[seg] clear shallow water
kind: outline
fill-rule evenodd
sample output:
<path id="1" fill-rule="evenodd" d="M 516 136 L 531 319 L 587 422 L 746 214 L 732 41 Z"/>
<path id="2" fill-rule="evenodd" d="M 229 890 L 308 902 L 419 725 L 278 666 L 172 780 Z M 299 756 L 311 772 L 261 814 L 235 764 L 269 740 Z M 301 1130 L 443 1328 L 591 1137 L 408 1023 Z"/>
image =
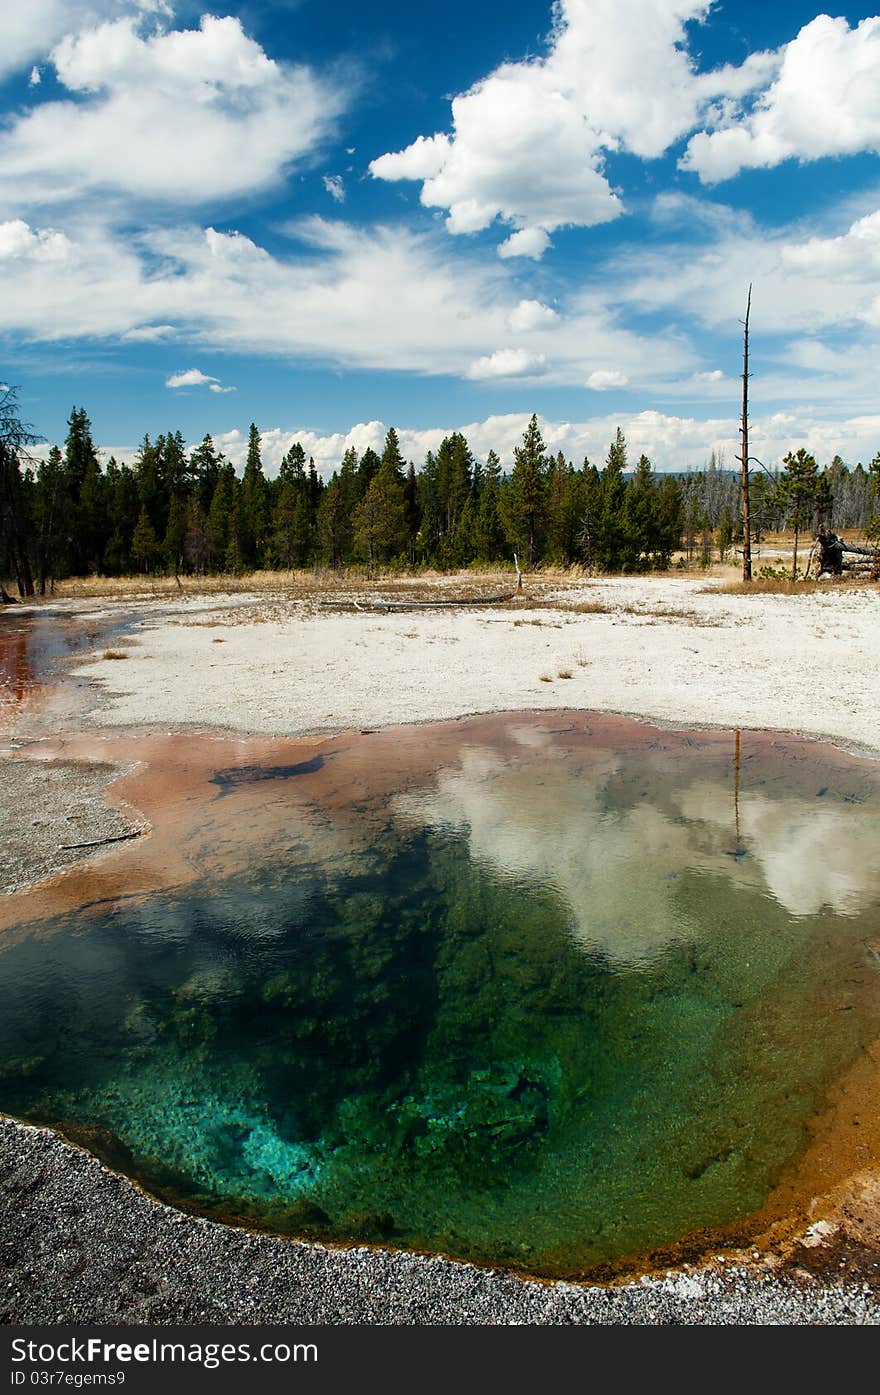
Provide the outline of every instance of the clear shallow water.
<path id="1" fill-rule="evenodd" d="M 0 610 L 0 723 L 13 717 L 39 697 L 46 704 L 46 685 L 64 672 L 69 660 L 121 637 L 133 628 L 134 622 L 130 616 L 112 619 L 100 614 L 85 618 L 66 612 L 20 616 L 14 606 Z M 84 687 L 83 680 L 75 680 L 65 673 L 64 690 L 68 699 Z"/>
<path id="2" fill-rule="evenodd" d="M 448 727 L 433 757 L 431 728 L 407 737 L 369 737 L 375 773 L 395 740 L 415 742 L 420 754 L 406 776 L 366 778 L 357 747 L 219 767 L 204 781 L 202 822 L 190 835 L 196 879 L 186 888 L 44 922 L 9 937 L 0 950 L 0 1109 L 66 1128 L 159 1192 L 204 1211 L 294 1233 L 386 1242 L 569 1275 L 732 1222 L 756 1209 L 799 1151 L 827 1087 L 880 1032 L 879 798 L 876 770 L 815 745 L 747 737 L 735 769 L 733 735 L 686 735 L 582 716 L 553 730 L 546 715 Z M 199 864 L 205 834 L 239 848 L 224 871 Z"/>

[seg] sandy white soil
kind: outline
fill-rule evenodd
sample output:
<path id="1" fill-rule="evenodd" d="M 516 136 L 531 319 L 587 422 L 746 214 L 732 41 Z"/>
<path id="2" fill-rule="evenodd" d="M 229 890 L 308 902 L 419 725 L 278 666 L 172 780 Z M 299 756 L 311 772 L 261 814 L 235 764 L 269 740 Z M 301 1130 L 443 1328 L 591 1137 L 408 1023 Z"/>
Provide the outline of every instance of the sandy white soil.
<path id="1" fill-rule="evenodd" d="M 385 613 L 342 611 L 280 597 L 219 597 L 164 606 L 161 617 L 145 602 L 135 644 L 124 662 L 95 658 L 79 671 L 100 683 L 103 695 L 89 719 L 112 727 L 147 724 L 171 728 L 183 725 L 282 734 L 361 728 L 515 709 L 579 708 L 624 712 L 671 724 L 780 729 L 833 738 L 853 748 L 880 751 L 877 680 L 880 652 L 880 591 L 837 588 L 797 595 L 723 595 L 696 579 L 623 577 L 555 588 L 545 583 L 537 596 L 507 607 Z M 597 613 L 554 607 L 601 606 Z"/>

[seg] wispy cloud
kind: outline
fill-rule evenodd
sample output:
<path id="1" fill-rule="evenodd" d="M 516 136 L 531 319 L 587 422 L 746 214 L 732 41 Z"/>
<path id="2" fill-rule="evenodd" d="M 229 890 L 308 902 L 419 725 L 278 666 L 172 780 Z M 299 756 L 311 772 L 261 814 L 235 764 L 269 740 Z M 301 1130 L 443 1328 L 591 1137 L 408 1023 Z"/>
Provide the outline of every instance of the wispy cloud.
<path id="1" fill-rule="evenodd" d="M 65 259 L 55 270 L 42 259 L 43 231 L 18 220 L 8 237 L 18 261 L 0 299 L 0 327 L 42 339 L 159 336 L 172 324 L 181 338 L 241 353 L 297 354 L 314 362 L 482 379 L 544 375 L 545 380 L 580 386 L 588 374 L 613 362 L 633 383 L 640 380 L 646 364 L 670 381 L 700 366 L 681 336 L 644 336 L 622 329 L 601 299 L 582 293 L 570 306 L 554 311 L 536 299 L 528 299 L 498 264 L 459 256 L 439 237 L 417 236 L 400 227 L 355 228 L 345 223 L 312 218 L 291 229 L 308 250 L 278 257 L 241 234 L 187 226 L 150 230 L 135 242 L 93 224 L 78 226 L 64 244 Z M 408 314 L 388 316 L 387 306 L 397 301 L 406 303 Z M 3 255 L 5 225 L 0 224 L 0 265 Z"/>
<path id="2" fill-rule="evenodd" d="M 341 176 L 337 175 L 328 175 L 323 177 L 323 185 L 327 193 L 332 197 L 334 201 L 341 204 L 345 202 L 346 194 L 344 182 Z"/>

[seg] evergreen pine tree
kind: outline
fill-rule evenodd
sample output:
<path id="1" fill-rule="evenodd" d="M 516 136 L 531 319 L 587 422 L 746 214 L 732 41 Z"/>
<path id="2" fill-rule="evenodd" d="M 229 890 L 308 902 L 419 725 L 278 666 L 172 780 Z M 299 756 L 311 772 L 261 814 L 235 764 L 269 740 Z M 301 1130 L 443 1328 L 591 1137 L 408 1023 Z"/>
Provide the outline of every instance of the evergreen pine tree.
<path id="1" fill-rule="evenodd" d="M 41 596 L 46 593 L 47 585 L 63 574 L 65 549 L 63 541 L 63 525 L 62 516 L 65 498 L 64 461 L 60 447 L 53 445 L 45 460 L 41 461 L 36 473 L 34 507 L 34 533 L 36 545 L 36 561 L 37 581 Z"/>
<path id="2" fill-rule="evenodd" d="M 524 559 L 528 567 L 534 566 L 540 554 L 546 510 L 547 480 L 547 464 L 544 453 L 544 443 L 538 425 L 537 416 L 533 414 L 523 437 L 523 444 L 515 450 L 515 464 L 502 499 L 503 520 L 509 542 Z"/>
<path id="3" fill-rule="evenodd" d="M 158 437 L 155 446 L 147 433 L 144 437 L 135 459 L 134 466 L 140 508 L 145 510 L 155 532 L 158 536 L 164 512 L 164 482 L 162 476 L 162 454 L 164 447 L 164 437 Z"/>
<path id="4" fill-rule="evenodd" d="M 233 512 L 236 508 L 238 491 L 240 487 L 233 466 L 228 462 L 224 462 L 220 469 L 216 487 L 211 502 L 207 524 L 207 563 L 213 571 L 222 571 L 225 565 L 229 546 L 231 520 Z"/>
<path id="5" fill-rule="evenodd" d="M 414 562 L 416 554 L 416 543 L 421 522 L 421 512 L 419 504 L 417 475 L 415 471 L 414 462 L 409 462 L 406 479 L 404 486 L 404 505 L 405 519 L 408 537 L 408 554 L 410 562 Z"/>
<path id="6" fill-rule="evenodd" d="M 29 468 L 22 469 L 24 453 L 38 439 L 21 418 L 16 387 L 3 383 L 0 387 L 0 576 L 14 573 L 20 596 L 25 599 L 35 594 L 30 555 L 34 477 Z"/>
<path id="7" fill-rule="evenodd" d="M 783 459 L 784 468 L 777 483 L 776 494 L 780 509 L 793 529 L 792 579 L 797 579 L 797 551 L 800 532 L 814 517 L 820 505 L 823 493 L 815 457 L 802 447 L 795 453 L 789 452 Z"/>
<path id="8" fill-rule="evenodd" d="M 184 543 L 184 557 L 187 567 L 197 575 L 203 575 L 206 569 L 209 554 L 207 518 L 196 492 L 190 500 L 186 513 Z"/>
<path id="9" fill-rule="evenodd" d="M 187 534 L 187 506 L 179 493 L 173 493 L 169 507 L 168 520 L 162 548 L 168 567 L 176 574 L 184 569 L 185 557 L 185 546 Z"/>
<path id="10" fill-rule="evenodd" d="M 134 532 L 131 545 L 131 553 L 133 561 L 142 572 L 151 572 L 158 558 L 159 548 L 155 530 L 150 519 L 145 506 L 142 506 Z"/>
<path id="11" fill-rule="evenodd" d="M 387 562 L 401 553 L 406 547 L 408 538 L 406 525 L 404 491 L 394 467 L 387 465 L 379 468 L 355 512 L 353 521 L 355 555 L 368 562 L 370 567 Z"/>
<path id="12" fill-rule="evenodd" d="M 640 458 L 632 478 L 627 485 L 624 497 L 622 515 L 620 562 L 624 570 L 631 572 L 645 570 L 651 563 L 657 548 L 656 507 L 656 494 L 653 470 L 647 457 L 643 454 Z"/>
<path id="13" fill-rule="evenodd" d="M 398 481 L 402 486 L 405 482 L 406 464 L 402 455 L 396 430 L 392 426 L 387 432 L 381 461 L 381 465 L 393 471 Z"/>
<path id="14" fill-rule="evenodd" d="M 454 538 L 462 512 L 471 492 L 473 460 L 466 438 L 460 433 L 456 432 L 442 441 L 437 453 L 435 471 L 439 525 L 438 543 L 440 560 L 446 563 L 454 560 Z"/>
<path id="15" fill-rule="evenodd" d="M 683 501 L 678 481 L 673 474 L 665 474 L 657 489 L 656 504 L 656 537 L 654 559 L 654 565 L 661 570 L 668 568 L 672 553 L 680 547 L 683 524 Z"/>
<path id="16" fill-rule="evenodd" d="M 366 447 L 360 459 L 357 472 L 358 490 L 358 502 L 362 499 L 379 469 L 381 462 L 380 458 L 371 447 Z"/>
<path id="17" fill-rule="evenodd" d="M 105 553 L 105 566 L 115 574 L 122 574 L 129 570 L 132 564 L 131 545 L 140 510 L 137 479 L 133 470 L 124 462 L 119 466 L 112 460 L 108 463 L 107 478 L 108 497 L 107 510 L 109 538 Z"/>
<path id="18" fill-rule="evenodd" d="M 503 556 L 505 539 L 500 512 L 500 491 L 501 473 L 500 460 L 494 450 L 490 450 L 483 468 L 474 531 L 474 540 L 477 559 L 486 562 L 498 561 Z"/>
<path id="19" fill-rule="evenodd" d="M 578 544 L 581 556 L 587 567 L 592 570 L 597 565 L 597 548 L 599 508 L 601 493 L 601 478 L 598 470 L 585 456 L 581 473 L 582 481 L 582 511 L 578 535 Z"/>
<path id="20" fill-rule="evenodd" d="M 65 444 L 64 491 L 66 497 L 64 506 L 68 523 L 69 549 L 68 560 L 73 574 L 82 575 L 91 564 L 96 567 L 99 561 L 94 555 L 101 545 L 101 509 L 100 466 L 92 437 L 92 425 L 83 407 L 73 407 L 68 422 L 68 433 Z"/>
<path id="21" fill-rule="evenodd" d="M 223 454 L 216 451 L 210 434 L 206 434 L 200 444 L 191 452 L 189 462 L 189 476 L 200 507 L 205 516 L 208 512 L 224 458 Z"/>
<path id="22" fill-rule="evenodd" d="M 267 484 L 262 467 L 260 443 L 260 435 L 255 423 L 251 422 L 246 463 L 241 485 L 236 532 L 237 543 L 236 570 L 248 569 L 262 564 L 269 539 L 268 498 Z"/>
<path id="23" fill-rule="evenodd" d="M 612 572 L 620 570 L 625 550 L 623 508 L 626 491 L 626 484 L 623 476 L 626 465 L 626 443 L 622 431 L 618 426 L 615 438 L 610 447 L 605 466 L 600 476 L 596 512 L 594 552 L 595 563 L 600 570 Z"/>
<path id="24" fill-rule="evenodd" d="M 68 433 L 65 445 L 65 470 L 71 499 L 77 503 L 85 475 L 90 465 L 98 466 L 97 454 L 93 443 L 91 422 L 84 408 L 73 406 L 68 422 Z"/>
<path id="25" fill-rule="evenodd" d="M 339 474 L 335 471 L 323 494 L 319 508 L 317 526 L 319 547 L 323 560 L 335 568 L 341 566 L 348 556 L 351 546 L 351 516 L 345 505 L 344 487 Z"/>
<path id="26" fill-rule="evenodd" d="M 436 458 L 432 452 L 428 450 L 423 468 L 418 475 L 418 503 L 420 515 L 420 522 L 416 540 L 416 552 L 422 562 L 435 559 L 438 553 L 445 515 L 441 505 L 438 483 L 438 472 Z"/>

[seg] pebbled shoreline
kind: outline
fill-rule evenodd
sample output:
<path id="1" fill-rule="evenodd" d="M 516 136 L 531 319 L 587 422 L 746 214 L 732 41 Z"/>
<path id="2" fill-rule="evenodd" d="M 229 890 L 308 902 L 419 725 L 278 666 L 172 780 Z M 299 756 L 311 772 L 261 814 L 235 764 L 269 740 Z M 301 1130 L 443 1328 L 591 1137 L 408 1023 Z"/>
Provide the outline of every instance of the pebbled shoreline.
<path id="1" fill-rule="evenodd" d="M 5 758 L 0 763 L 0 818 L 3 828 L 0 895 L 15 891 L 81 863 L 110 843 L 148 831 L 143 819 L 107 801 L 108 786 L 127 771 L 123 768 L 96 762 L 74 762 Z"/>
<path id="2" fill-rule="evenodd" d="M 151 1198 L 90 1155 L 49 1131 L 0 1116 L 0 1321 L 6 1324 L 127 1324 L 618 1325 L 880 1325 L 880 1300 L 872 1285 L 852 1280 L 817 1281 L 803 1274 L 778 1276 L 759 1266 L 711 1263 L 609 1287 L 534 1281 L 441 1258 L 372 1248 L 338 1249 L 257 1234 L 183 1214 Z"/>

